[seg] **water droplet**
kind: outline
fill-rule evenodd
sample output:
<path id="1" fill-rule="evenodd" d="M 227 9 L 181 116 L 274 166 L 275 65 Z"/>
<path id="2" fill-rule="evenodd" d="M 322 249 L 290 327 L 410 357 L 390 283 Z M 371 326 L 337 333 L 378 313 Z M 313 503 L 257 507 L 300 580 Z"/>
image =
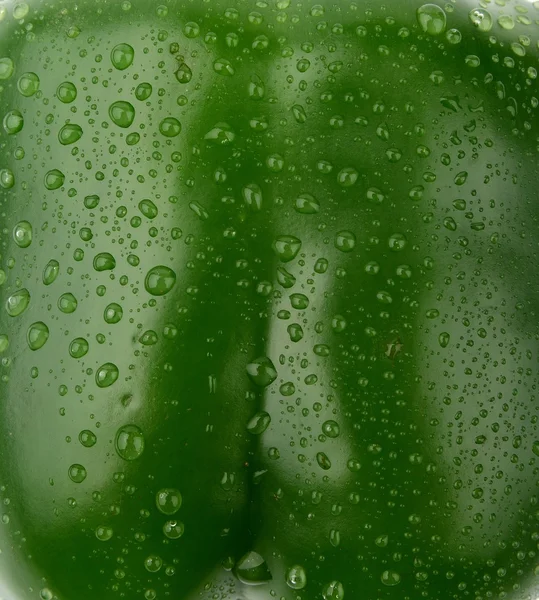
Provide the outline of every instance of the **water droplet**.
<path id="1" fill-rule="evenodd" d="M 258 435 L 264 432 L 268 427 L 271 422 L 271 418 L 269 414 L 265 411 L 261 411 L 256 413 L 249 421 L 247 424 L 247 431 L 254 435 Z"/>
<path id="2" fill-rule="evenodd" d="M 87 472 L 84 466 L 80 464 L 75 463 L 70 466 L 68 470 L 68 474 L 70 479 L 75 483 L 81 483 L 85 480 L 87 476 Z"/>
<path id="3" fill-rule="evenodd" d="M 498 17 L 498 23 L 503 29 L 507 30 L 511 30 L 515 27 L 515 23 L 513 17 L 509 15 L 502 15 Z"/>
<path id="4" fill-rule="evenodd" d="M 315 214 L 319 212 L 320 208 L 320 203 L 315 197 L 310 194 L 305 193 L 300 195 L 296 198 L 295 205 L 295 209 L 298 213 L 303 214 Z"/>
<path id="5" fill-rule="evenodd" d="M 47 341 L 49 337 L 49 329 L 45 323 L 41 322 L 35 322 L 28 327 L 27 334 L 27 343 L 30 349 L 34 351 L 38 350 L 44 346 Z"/>
<path id="6" fill-rule="evenodd" d="M 261 210 L 263 201 L 263 197 L 261 189 L 256 183 L 252 183 L 245 185 L 242 189 L 242 193 L 245 203 L 254 210 Z"/>
<path id="7" fill-rule="evenodd" d="M 287 328 L 287 331 L 292 342 L 296 343 L 300 341 L 303 337 L 304 333 L 302 327 L 298 324 L 296 323 L 292 323 L 294 324 L 290 324 Z"/>
<path id="8" fill-rule="evenodd" d="M 139 84 L 135 90 L 135 96 L 137 100 L 142 101 L 147 100 L 151 96 L 153 89 L 151 84 L 147 82 L 144 82 Z"/>
<path id="9" fill-rule="evenodd" d="M 342 583 L 336 580 L 334 580 L 323 587 L 322 591 L 322 595 L 324 600 L 343 600 L 344 596 L 344 588 Z"/>
<path id="10" fill-rule="evenodd" d="M 55 190 L 59 188 L 63 185 L 65 180 L 65 176 L 62 172 L 57 169 L 54 169 L 47 172 L 44 179 L 44 183 L 47 190 Z"/>
<path id="11" fill-rule="evenodd" d="M 450 334 L 447 332 L 443 332 L 439 334 L 439 339 L 438 337 L 439 344 L 442 348 L 446 348 L 448 345 L 450 341 Z"/>
<path id="12" fill-rule="evenodd" d="M 124 425 L 118 429 L 115 439 L 115 446 L 117 454 L 126 461 L 132 461 L 138 459 L 144 451 L 145 443 L 144 435 L 139 427 L 135 425 Z"/>
<path id="13" fill-rule="evenodd" d="M 444 32 L 446 27 L 446 15 L 443 9 L 436 5 L 428 3 L 417 9 L 417 20 L 422 30 L 430 35 L 438 35 Z"/>
<path id="14" fill-rule="evenodd" d="M 394 233 L 389 237 L 388 242 L 389 249 L 394 252 L 398 252 L 403 250 L 407 244 L 407 239 L 405 235 L 400 233 Z"/>
<path id="15" fill-rule="evenodd" d="M 28 72 L 21 75 L 18 81 L 17 86 L 20 93 L 25 97 L 30 97 L 34 95 L 39 89 L 40 84 L 40 80 L 37 74 L 32 72 Z"/>
<path id="16" fill-rule="evenodd" d="M 44 285 L 51 285 L 56 279 L 59 273 L 59 264 L 57 260 L 51 259 L 44 268 L 42 276 L 42 280 Z"/>
<path id="17" fill-rule="evenodd" d="M 272 576 L 265 560 L 261 555 L 253 551 L 249 551 L 235 564 L 235 572 L 239 580 L 246 585 L 260 585 L 272 580 Z"/>
<path id="18" fill-rule="evenodd" d="M 23 129 L 24 124 L 24 120 L 22 115 L 20 111 L 16 110 L 10 110 L 5 116 L 3 120 L 3 126 L 6 134 L 11 135 L 15 135 Z"/>
<path id="19" fill-rule="evenodd" d="M 156 332 L 152 330 L 146 330 L 139 338 L 139 342 L 144 345 L 146 346 L 150 346 L 155 345 L 158 341 L 158 337 Z"/>
<path id="20" fill-rule="evenodd" d="M 307 116 L 303 106 L 297 104 L 292 106 L 292 109 L 293 115 L 297 123 L 302 124 L 306 122 L 307 118 Z"/>
<path id="21" fill-rule="evenodd" d="M 532 452 L 537 456 L 539 456 L 539 441 L 534 441 L 533 445 L 532 446 Z"/>
<path id="22" fill-rule="evenodd" d="M 356 238 L 355 234 L 350 231 L 341 231 L 336 234 L 334 242 L 335 247 L 342 252 L 351 252 L 354 248 L 356 244 Z"/>
<path id="23" fill-rule="evenodd" d="M 60 84 L 57 88 L 56 93 L 57 98 L 62 102 L 66 104 L 72 102 L 76 99 L 77 95 L 77 89 L 75 85 L 71 82 L 65 81 Z"/>
<path id="24" fill-rule="evenodd" d="M 92 431 L 88 430 L 81 430 L 78 437 L 79 441 L 84 447 L 88 448 L 92 447 L 96 444 L 97 440 L 96 435 Z"/>
<path id="25" fill-rule="evenodd" d="M 224 146 L 229 145 L 233 142 L 235 138 L 235 134 L 231 127 L 228 123 L 220 122 L 215 124 L 211 130 L 206 133 L 204 139 L 212 144 Z"/>
<path id="26" fill-rule="evenodd" d="M 249 97 L 253 100 L 260 100 L 264 97 L 265 93 L 265 86 L 261 78 L 257 75 L 252 75 L 248 87 L 248 91 Z"/>
<path id="27" fill-rule="evenodd" d="M 59 297 L 57 305 L 60 311 L 66 314 L 71 314 L 77 309 L 78 303 L 75 297 L 72 293 L 68 292 L 63 294 Z"/>
<path id="28" fill-rule="evenodd" d="M 157 555 L 149 555 L 144 561 L 144 565 L 147 571 L 154 573 L 158 572 L 162 568 L 163 564 L 162 558 Z"/>
<path id="29" fill-rule="evenodd" d="M 268 387 L 277 377 L 277 371 L 272 361 L 268 357 L 264 356 L 256 359 L 247 365 L 246 370 L 252 382 L 256 385 L 262 387 Z"/>
<path id="30" fill-rule="evenodd" d="M 122 128 L 127 128 L 131 126 L 135 117 L 135 109 L 132 104 L 126 101 L 116 101 L 109 106 L 109 115 L 114 124 Z"/>
<path id="31" fill-rule="evenodd" d="M 0 186 L 5 189 L 12 189 L 15 184 L 15 178 L 14 174 L 12 170 L 8 168 L 4 168 L 0 170 Z"/>
<path id="32" fill-rule="evenodd" d="M 359 176 L 358 172 L 355 168 L 351 167 L 346 167 L 339 172 L 337 176 L 337 182 L 341 187 L 345 188 L 353 186 L 356 182 Z"/>
<path id="33" fill-rule="evenodd" d="M 114 67 L 119 70 L 124 70 L 128 68 L 132 63 L 134 59 L 134 50 L 132 46 L 126 43 L 120 43 L 113 48 L 111 52 L 111 61 Z"/>
<path id="34" fill-rule="evenodd" d="M 30 302 L 30 293 L 25 287 L 16 291 L 7 298 L 5 306 L 7 314 L 12 317 L 16 317 L 22 314 L 27 308 Z"/>
<path id="35" fill-rule="evenodd" d="M 0 353 L 2 353 L 6 351 L 9 346 L 9 338 L 7 334 L 0 334 Z"/>
<path id="36" fill-rule="evenodd" d="M 387 547 L 389 540 L 389 536 L 384 534 L 376 538 L 375 543 L 378 547 L 383 548 Z"/>
<path id="37" fill-rule="evenodd" d="M 277 236 L 272 245 L 272 247 L 279 259 L 283 262 L 289 262 L 295 258 L 299 252 L 302 242 L 297 237 L 289 235 Z"/>
<path id="38" fill-rule="evenodd" d="M 81 358 L 86 355 L 89 349 L 89 344 L 86 339 L 78 337 L 74 339 L 70 344 L 69 348 L 69 352 L 71 357 L 77 359 Z"/>
<path id="39" fill-rule="evenodd" d="M 170 520 L 165 522 L 163 526 L 163 532 L 166 537 L 173 540 L 178 539 L 183 535 L 184 531 L 184 525 L 181 521 L 175 520 Z"/>
<path id="40" fill-rule="evenodd" d="M 32 241 L 32 228 L 31 224 L 27 221 L 21 221 L 14 226 L 13 233 L 13 238 L 18 247 L 25 248 L 29 247 Z"/>
<path id="41" fill-rule="evenodd" d="M 213 66 L 214 71 L 221 76 L 225 76 L 229 77 L 234 75 L 235 71 L 230 61 L 226 59 L 221 58 L 214 61 Z"/>
<path id="42" fill-rule="evenodd" d="M 96 538 L 100 541 L 104 542 L 108 541 L 112 538 L 113 534 L 113 530 L 111 527 L 107 526 L 99 525 L 101 526 L 96 527 L 95 532 Z"/>
<path id="43" fill-rule="evenodd" d="M 446 38 L 448 42 L 454 45 L 460 43 L 462 39 L 462 35 L 460 31 L 456 28 L 452 28 L 446 32 Z"/>
<path id="44" fill-rule="evenodd" d="M 478 30 L 484 32 L 488 32 L 492 28 L 493 22 L 492 17 L 488 11 L 484 9 L 480 8 L 474 8 L 469 13 L 469 19 L 474 26 L 478 28 Z"/>
<path id="45" fill-rule="evenodd" d="M 68 123 L 61 128 L 58 135 L 59 142 L 63 145 L 69 145 L 75 143 L 82 137 L 83 133 L 82 129 L 78 124 Z"/>
<path id="46" fill-rule="evenodd" d="M 190 82 L 192 78 L 192 69 L 184 62 L 180 64 L 180 65 L 175 74 L 176 78 L 179 83 L 185 84 Z"/>
<path id="47" fill-rule="evenodd" d="M 331 462 L 327 455 L 323 452 L 319 452 L 318 454 L 317 452 L 316 458 L 318 465 L 324 470 L 329 470 L 331 467 Z"/>
<path id="48" fill-rule="evenodd" d="M 148 293 L 155 296 L 162 296 L 171 291 L 175 284 L 176 280 L 176 273 L 167 266 L 160 265 L 154 267 L 148 271 L 145 280 L 145 288 Z"/>
<path id="49" fill-rule="evenodd" d="M 345 330 L 347 326 L 347 322 L 343 315 L 335 315 L 332 320 L 331 324 L 332 328 L 335 333 L 341 333 Z"/>
<path id="50" fill-rule="evenodd" d="M 337 438 L 340 433 L 340 427 L 336 421 L 332 420 L 328 420 L 323 423 L 322 428 L 322 432 L 328 437 L 333 438 Z"/>
<path id="51" fill-rule="evenodd" d="M 14 71 L 14 64 L 12 60 L 8 57 L 0 58 L 0 80 L 4 80 L 9 79 L 12 75 Z"/>
<path id="52" fill-rule="evenodd" d="M 104 319 L 106 323 L 110 324 L 114 324 L 119 323 L 123 316 L 123 310 L 122 306 L 116 303 L 111 303 L 106 306 L 104 313 Z"/>
<path id="53" fill-rule="evenodd" d="M 286 575 L 286 582 L 289 587 L 295 590 L 299 590 L 304 588 L 307 584 L 307 578 L 306 573 L 303 567 L 299 565 L 294 565 L 287 570 Z"/>
<path id="54" fill-rule="evenodd" d="M 401 580 L 400 575 L 395 571 L 391 570 L 387 570 L 382 573 L 381 578 L 381 583 L 389 587 L 395 586 L 399 584 Z"/>
<path id="55" fill-rule="evenodd" d="M 180 509 L 182 502 L 182 495 L 177 489 L 171 488 L 163 488 L 156 493 L 156 506 L 160 512 L 166 515 L 173 515 Z"/>
<path id="56" fill-rule="evenodd" d="M 93 267 L 97 272 L 101 272 L 107 270 L 113 270 L 116 266 L 116 260 L 111 254 L 107 252 L 103 252 L 96 255 L 93 261 Z"/>
<path id="57" fill-rule="evenodd" d="M 172 117 L 166 117 L 160 122 L 159 126 L 159 130 L 162 135 L 169 138 L 175 137 L 179 135 L 181 131 L 181 124 L 176 118 Z"/>
<path id="58" fill-rule="evenodd" d="M 109 387 L 114 384 L 117 380 L 119 376 L 119 371 L 117 367 L 114 363 L 109 363 L 102 364 L 97 370 L 95 376 L 96 383 L 98 387 L 103 388 Z"/>

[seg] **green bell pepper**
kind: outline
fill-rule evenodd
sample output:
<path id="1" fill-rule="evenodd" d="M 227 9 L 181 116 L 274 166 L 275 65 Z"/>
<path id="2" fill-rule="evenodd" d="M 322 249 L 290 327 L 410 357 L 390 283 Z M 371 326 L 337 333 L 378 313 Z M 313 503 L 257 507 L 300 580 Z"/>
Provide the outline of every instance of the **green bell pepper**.
<path id="1" fill-rule="evenodd" d="M 413 0 L 117 0 L 29 0 L 0 6 L 0 207 L 0 496 L 0 596 L 12 599 L 244 599 L 536 599 L 539 573 L 538 290 L 538 3 L 521 0 L 457 0 L 429 3 Z"/>

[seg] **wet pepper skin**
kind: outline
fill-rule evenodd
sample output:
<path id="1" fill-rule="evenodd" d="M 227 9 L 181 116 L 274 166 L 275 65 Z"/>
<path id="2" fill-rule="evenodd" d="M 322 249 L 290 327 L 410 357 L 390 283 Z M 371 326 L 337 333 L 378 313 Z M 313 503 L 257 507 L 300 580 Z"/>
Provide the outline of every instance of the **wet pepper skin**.
<path id="1" fill-rule="evenodd" d="M 0 6 L 0 226 L 0 513 L 0 597 L 12 599 L 75 600 L 147 598 L 254 600 L 277 598 L 310 600 L 525 599 L 536 598 L 538 554 L 538 234 L 537 2 L 459 0 L 425 6 L 414 0 L 324 0 L 98 1 L 31 1 Z M 182 493 L 182 507 L 169 517 L 157 508 L 156 495 L 169 487 Z M 180 530 L 184 535 L 172 540 L 162 528 Z"/>

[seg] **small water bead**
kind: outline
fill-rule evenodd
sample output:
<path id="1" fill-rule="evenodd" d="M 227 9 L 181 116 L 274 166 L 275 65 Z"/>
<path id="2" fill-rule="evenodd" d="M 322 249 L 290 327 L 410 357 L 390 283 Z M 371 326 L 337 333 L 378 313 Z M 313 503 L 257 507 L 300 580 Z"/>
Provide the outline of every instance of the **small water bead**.
<path id="1" fill-rule="evenodd" d="M 417 20 L 422 30 L 429 35 L 439 35 L 445 31 L 447 18 L 444 10 L 435 4 L 428 4 L 424 4 L 424 5 L 417 9 Z"/>
<path id="2" fill-rule="evenodd" d="M 193 74 L 191 68 L 184 62 L 180 64 L 180 65 L 175 74 L 176 78 L 179 83 L 186 84 L 190 82 Z"/>
<path id="3" fill-rule="evenodd" d="M 147 571 L 154 573 L 158 572 L 162 568 L 163 564 L 162 558 L 157 555 L 149 555 L 144 561 L 144 565 Z"/>
<path id="4" fill-rule="evenodd" d="M 112 255 L 107 252 L 97 254 L 94 258 L 93 263 L 93 268 L 98 272 L 114 269 L 116 265 L 116 261 Z"/>
<path id="5" fill-rule="evenodd" d="M 59 264 L 57 260 L 51 259 L 44 268 L 42 276 L 42 280 L 44 285 L 51 285 L 56 279 L 59 273 Z"/>
<path id="6" fill-rule="evenodd" d="M 81 430 L 78 437 L 79 441 L 84 447 L 88 448 L 92 447 L 96 444 L 97 440 L 96 435 L 92 431 L 88 430 Z"/>
<path id="7" fill-rule="evenodd" d="M 173 540 L 179 539 L 183 534 L 185 529 L 184 525 L 181 521 L 175 520 L 170 520 L 165 522 L 163 526 L 163 532 L 166 537 Z"/>
<path id="8" fill-rule="evenodd" d="M 115 441 L 115 446 L 117 454 L 126 461 L 132 461 L 138 459 L 143 453 L 145 446 L 145 440 L 142 430 L 136 425 L 129 424 L 119 428 L 116 434 Z"/>
<path id="9" fill-rule="evenodd" d="M 72 123 L 68 123 L 61 128 L 59 132 L 58 137 L 59 142 L 63 145 L 70 145 L 77 142 L 82 137 L 83 133 L 81 126 Z"/>
<path id="10" fill-rule="evenodd" d="M 158 337 L 156 332 L 152 330 L 147 330 L 139 337 L 139 341 L 142 345 L 147 346 L 151 346 L 155 345 L 158 341 Z"/>
<path id="11" fill-rule="evenodd" d="M 84 466 L 80 464 L 75 463 L 70 466 L 68 470 L 68 474 L 70 479 L 75 483 L 81 483 L 85 480 L 87 476 L 87 472 Z"/>
<path id="12" fill-rule="evenodd" d="M 65 180 L 65 176 L 60 170 L 56 169 L 52 169 L 45 174 L 44 183 L 47 190 L 54 190 L 59 189 L 63 185 Z"/>
<path id="13" fill-rule="evenodd" d="M 162 135 L 170 138 L 175 137 L 179 135 L 181 131 L 181 124 L 176 118 L 172 117 L 167 117 L 161 121 L 159 125 L 159 130 Z"/>
<path id="14" fill-rule="evenodd" d="M 119 371 L 117 366 L 113 363 L 109 363 L 102 364 L 97 370 L 95 376 L 96 383 L 98 387 L 102 388 L 106 388 L 114 384 L 117 380 L 119 376 Z"/>
<path id="15" fill-rule="evenodd" d="M 77 97 L 77 88 L 72 82 L 66 81 L 60 84 L 57 88 L 56 93 L 56 97 L 63 103 L 67 104 L 73 102 Z"/>
<path id="16" fill-rule="evenodd" d="M 272 580 L 272 576 L 265 560 L 261 555 L 253 551 L 249 551 L 238 560 L 235 566 L 235 572 L 239 580 L 246 585 L 260 585 Z"/>
<path id="17" fill-rule="evenodd" d="M 12 317 L 16 317 L 20 315 L 27 309 L 30 302 L 30 293 L 25 287 L 16 291 L 7 298 L 5 306 L 6 311 L 8 315 Z"/>
<path id="18" fill-rule="evenodd" d="M 356 237 L 354 233 L 350 231 L 341 231 L 336 234 L 334 242 L 335 247 L 342 252 L 346 253 L 351 252 L 354 248 L 356 244 Z"/>
<path id="19" fill-rule="evenodd" d="M 176 273 L 170 268 L 163 265 L 158 265 L 149 270 L 145 278 L 145 288 L 148 293 L 155 296 L 163 296 L 172 290 L 176 282 Z"/>
<path id="20" fill-rule="evenodd" d="M 105 308 L 104 315 L 104 319 L 106 323 L 110 324 L 114 324 L 119 323 L 123 316 L 123 310 L 122 306 L 116 303 L 111 303 Z"/>
<path id="21" fill-rule="evenodd" d="M 131 126 L 135 118 L 135 114 L 136 114 L 134 106 L 129 102 L 125 101 L 116 101 L 109 106 L 109 116 L 114 124 L 122 128 L 127 128 Z"/>
<path id="22" fill-rule="evenodd" d="M 28 346 L 30 350 L 35 351 L 40 349 L 44 346 L 47 341 L 49 337 L 49 329 L 47 325 L 40 321 L 34 323 L 29 326 L 26 337 Z"/>
<path id="23" fill-rule="evenodd" d="M 71 357 L 77 359 L 81 358 L 86 355 L 89 349 L 89 344 L 87 340 L 79 337 L 74 339 L 70 344 L 69 348 L 69 352 Z"/>
<path id="24" fill-rule="evenodd" d="M 293 308 L 297 310 L 305 310 L 309 305 L 309 298 L 305 295 L 300 293 L 290 294 L 290 301 Z"/>
<path id="25" fill-rule="evenodd" d="M 116 69 L 120 70 L 124 70 L 128 68 L 133 63 L 134 57 L 135 52 L 132 46 L 126 43 L 120 43 L 113 48 L 111 52 L 111 62 Z"/>
<path id="26" fill-rule="evenodd" d="M 319 466 L 324 470 L 330 470 L 331 468 L 331 462 L 328 456 L 324 453 L 320 452 L 316 454 L 316 459 Z"/>
<path id="27" fill-rule="evenodd" d="M 153 89 L 151 84 L 147 82 L 144 82 L 139 84 L 135 90 L 135 96 L 137 100 L 142 101 L 147 100 L 151 96 Z"/>
<path id="28" fill-rule="evenodd" d="M 262 411 L 256 413 L 249 421 L 246 427 L 248 432 L 254 435 L 259 435 L 267 429 L 271 422 L 271 417 L 266 411 Z"/>
<path id="29" fill-rule="evenodd" d="M 70 292 L 62 294 L 59 298 L 57 304 L 60 311 L 66 314 L 74 313 L 78 305 L 78 302 L 74 295 Z"/>
<path id="30" fill-rule="evenodd" d="M 447 332 L 444 332 L 440 333 L 438 338 L 439 344 L 442 348 L 446 348 L 448 345 L 450 341 L 450 334 Z"/>
<path id="31" fill-rule="evenodd" d="M 508 15 L 502 15 L 500 16 L 499 16 L 497 21 L 500 26 L 501 27 L 506 30 L 512 30 L 515 26 L 515 22 L 512 16 Z"/>
<path id="32" fill-rule="evenodd" d="M 5 80 L 9 79 L 12 75 L 14 71 L 14 64 L 11 58 L 7 57 L 2 57 L 4 58 L 0 58 L 0 80 Z"/>
<path id="33" fill-rule="evenodd" d="M 353 186 L 357 181 L 359 174 L 355 168 L 351 167 L 346 167 L 339 172 L 337 176 L 337 182 L 341 187 L 346 188 Z"/>
<path id="34" fill-rule="evenodd" d="M 400 233 L 393 233 L 388 239 L 388 245 L 390 250 L 394 252 L 398 252 L 403 250 L 407 244 L 407 239 L 405 235 Z"/>
<path id="35" fill-rule="evenodd" d="M 322 592 L 322 596 L 324 600 L 344 600 L 344 587 L 342 583 L 336 580 L 329 583 L 323 587 Z"/>
<path id="36" fill-rule="evenodd" d="M 5 116 L 3 120 L 3 127 L 6 134 L 10 135 L 14 135 L 18 133 L 23 129 L 24 123 L 24 118 L 19 110 L 14 109 L 8 112 Z"/>
<path id="37" fill-rule="evenodd" d="M 113 530 L 111 527 L 102 525 L 95 528 L 95 535 L 98 540 L 104 542 L 108 541 L 112 538 L 113 534 Z"/>
<path id="38" fill-rule="evenodd" d="M 37 74 L 32 72 L 28 72 L 21 75 L 17 83 L 17 87 L 20 94 L 25 97 L 30 97 L 34 95 L 39 89 L 40 85 L 40 80 Z"/>
<path id="39" fill-rule="evenodd" d="M 277 371 L 271 359 L 265 356 L 263 356 L 254 360 L 247 365 L 246 370 L 249 377 L 254 384 L 260 387 L 268 387 L 277 377 Z"/>
<path id="40" fill-rule="evenodd" d="M 25 248 L 29 247 L 32 241 L 32 228 L 31 224 L 27 221 L 21 221 L 16 224 L 13 230 L 13 238 L 16 244 L 21 248 Z"/>
<path id="41" fill-rule="evenodd" d="M 287 570 L 286 575 L 286 584 L 291 588 L 295 590 L 300 590 L 304 588 L 307 584 L 307 576 L 305 571 L 303 567 L 299 565 L 294 565 Z"/>
<path id="42" fill-rule="evenodd" d="M 169 516 L 175 514 L 180 508 L 182 504 L 182 496 L 178 489 L 172 488 L 163 488 L 156 493 L 156 505 L 159 511 L 164 514 Z"/>
<path id="43" fill-rule="evenodd" d="M 481 32 L 487 32 L 491 30 L 493 23 L 492 17 L 488 11 L 484 9 L 480 8 L 474 8 L 469 13 L 469 19 L 474 26 Z"/>
<path id="44" fill-rule="evenodd" d="M 226 59 L 221 58 L 214 61 L 213 66 L 214 71 L 218 74 L 222 76 L 230 77 L 234 75 L 235 73 L 234 67 L 233 67 L 231 62 Z"/>
<path id="45" fill-rule="evenodd" d="M 303 214 L 307 214 L 309 215 L 318 213 L 320 209 L 320 203 L 315 197 L 310 194 L 305 193 L 300 195 L 296 198 L 295 205 L 295 209 L 298 213 Z"/>
<path id="46" fill-rule="evenodd" d="M 89 209 L 93 209 L 97 207 L 100 201 L 100 200 L 99 196 L 95 195 L 89 195 L 85 197 L 83 202 L 85 207 Z"/>

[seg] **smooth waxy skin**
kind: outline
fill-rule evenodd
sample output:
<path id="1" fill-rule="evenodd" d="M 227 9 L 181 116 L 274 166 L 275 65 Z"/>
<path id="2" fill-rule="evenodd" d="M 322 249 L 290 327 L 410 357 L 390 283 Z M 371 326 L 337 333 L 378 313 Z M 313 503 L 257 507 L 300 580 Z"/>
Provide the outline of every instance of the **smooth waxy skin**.
<path id="1" fill-rule="evenodd" d="M 431 6 L 417 18 L 418 2 L 302 3 L 207 2 L 155 4 L 133 0 L 130 4 L 56 3 L 9 6 L 0 27 L 1 55 L 13 60 L 13 75 L 0 82 L 3 116 L 17 109 L 25 122 L 3 124 L 2 143 L 2 229 L 0 346 L 2 350 L 0 473 L 4 508 L 0 565 L 6 598 L 174 597 L 179 598 L 338 598 L 392 598 L 533 597 L 538 541 L 536 387 L 537 381 L 537 245 L 536 24 L 539 13 L 532 3 L 489 3 L 490 31 L 468 13 L 479 5 L 457 2 L 441 24 Z M 181 506 L 171 515 L 158 509 L 155 496 L 168 489 L 181 492 Z M 40 349 L 31 350 L 29 328 L 43 322 L 50 333 Z M 257 554 L 266 560 L 254 587 L 241 568 L 259 564 Z M 459 44 L 451 44 L 445 33 L 454 27 L 463 35 Z M 38 74 L 39 93 L 25 95 L 35 80 L 26 73 Z M 237 578 L 229 569 L 239 560 Z"/>

